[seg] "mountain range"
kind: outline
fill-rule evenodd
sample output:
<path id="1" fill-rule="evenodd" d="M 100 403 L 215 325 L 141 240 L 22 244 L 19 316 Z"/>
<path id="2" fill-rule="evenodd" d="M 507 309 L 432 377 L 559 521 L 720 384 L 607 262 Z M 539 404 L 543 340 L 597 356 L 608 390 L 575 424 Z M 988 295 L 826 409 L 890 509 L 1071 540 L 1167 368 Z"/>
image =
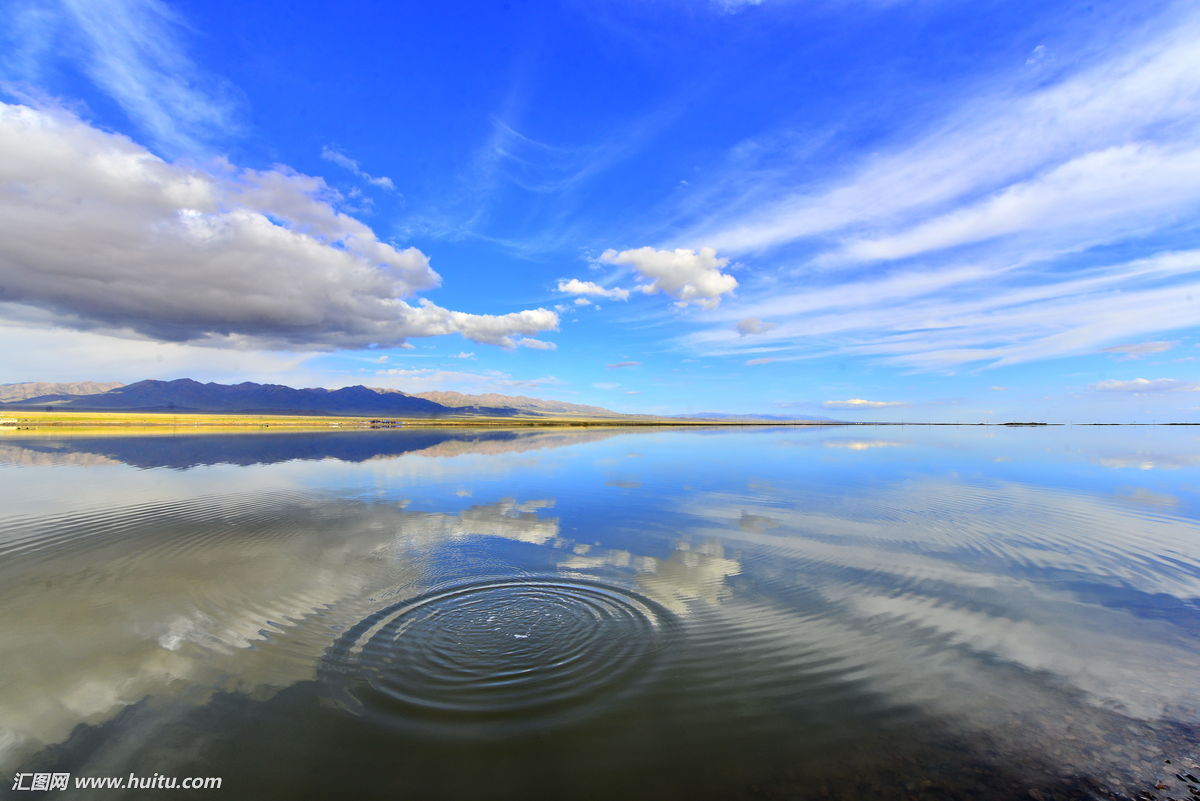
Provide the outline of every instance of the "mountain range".
<path id="1" fill-rule="evenodd" d="M 645 416 L 623 414 L 602 407 L 529 397 L 497 394 L 468 394 L 446 391 L 409 394 L 391 388 L 375 388 L 358 385 L 332 390 L 321 388 L 298 389 L 282 385 L 247 382 L 236 384 L 203 383 L 187 378 L 168 381 L 146 380 L 125 385 L 118 382 L 39 383 L 31 382 L 0 385 L 0 409 L 30 409 L 70 411 L 191 412 L 409 417 L 475 416 L 498 417 L 569 417 L 626 419 Z M 779 421 L 827 420 L 823 418 L 752 416 L 706 413 L 673 418 L 736 421 L 774 420 Z"/>
<path id="2" fill-rule="evenodd" d="M 0 407 L 11 408 L 88 411 L 191 412 L 312 414 L 361 416 L 368 415 L 416 417 L 456 416 L 527 416 L 568 415 L 615 418 L 625 416 L 603 408 L 527 397 L 493 394 L 473 395 L 451 392 L 408 394 L 395 389 L 352 386 L 334 390 L 319 388 L 298 389 L 282 385 L 247 382 L 231 385 L 180 379 L 170 381 L 146 380 L 126 385 L 114 382 L 42 383 L 35 382 L 0 385 Z"/>

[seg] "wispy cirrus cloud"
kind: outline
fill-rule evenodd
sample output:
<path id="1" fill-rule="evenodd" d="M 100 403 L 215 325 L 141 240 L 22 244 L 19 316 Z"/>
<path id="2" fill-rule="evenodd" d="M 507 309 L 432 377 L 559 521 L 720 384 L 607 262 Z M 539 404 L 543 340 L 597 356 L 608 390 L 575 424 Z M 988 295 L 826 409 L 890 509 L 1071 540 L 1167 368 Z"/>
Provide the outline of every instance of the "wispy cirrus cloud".
<path id="1" fill-rule="evenodd" d="M 1056 276 L 1034 282 L 1006 272 L 987 279 L 975 267 L 955 268 L 933 275 L 923 272 L 903 273 L 807 291 L 773 294 L 757 304 L 724 310 L 709 317 L 710 327 L 680 338 L 686 348 L 714 354 L 748 353 L 747 341 L 727 324 L 747 313 L 779 318 L 778 327 L 753 338 L 753 351 L 772 350 L 813 356 L 854 353 L 917 369 L 937 369 L 971 363 L 997 366 L 1081 353 L 1092 353 L 1108 343 L 1170 329 L 1200 325 L 1200 308 L 1191 298 L 1200 292 L 1200 250 L 1162 253 L 1147 258 L 1095 267 L 1075 273 L 1069 281 Z"/>
<path id="2" fill-rule="evenodd" d="M 1200 312 L 1188 298 L 1200 290 L 1200 252 L 1178 247 L 1196 233 L 1200 199 L 1200 89 L 1200 14 L 1172 5 L 1140 29 L 1118 32 L 1116 45 L 1097 50 L 1036 84 L 1008 72 L 980 82 L 948 114 L 930 124 L 895 126 L 906 134 L 837 172 L 777 170 L 750 182 L 729 174 L 730 192 L 713 190 L 703 212 L 665 239 L 671 246 L 704 244 L 740 257 L 749 268 L 738 297 L 703 317 L 703 327 L 678 339 L 686 349 L 711 355 L 788 354 L 794 356 L 857 355 L 916 370 L 1008 365 L 1096 351 L 1200 324 Z M 1103 250 L 1145 254 L 1138 258 L 1104 258 Z"/>
<path id="3" fill-rule="evenodd" d="M 1200 103 L 1200 56 L 1193 47 L 1200 21 L 1195 17 L 1168 20 L 1153 35 L 1124 37 L 1131 45 L 1074 70 L 1055 82 L 1022 90 L 1019 84 L 1006 86 L 1007 76 L 1001 76 L 997 85 L 977 87 L 974 96 L 964 98 L 959 108 L 912 138 L 866 159 L 828 183 L 801 187 L 776 187 L 785 197 L 772 203 L 753 205 L 729 222 L 729 208 L 719 208 L 677 237 L 682 241 L 700 241 L 722 250 L 741 252 L 759 250 L 810 236 L 878 225 L 909 227 L 910 221 L 927 213 L 944 214 L 946 205 L 965 199 L 968 204 L 1040 174 L 1048 175 L 1079 159 L 1135 142 L 1166 144 L 1162 138 L 1185 145 L 1196 126 L 1194 111 Z"/>
<path id="4" fill-rule="evenodd" d="M 1178 392 L 1200 392 L 1200 382 L 1191 382 L 1168 378 L 1151 379 L 1141 378 L 1135 378 L 1131 380 L 1119 380 L 1113 379 L 1101 381 L 1091 385 L 1089 389 L 1105 392 L 1115 392 L 1141 394 L 1148 394 Z"/>
<path id="5" fill-rule="evenodd" d="M 391 178 L 386 176 L 374 176 L 364 171 L 356 160 L 333 148 L 327 146 L 322 148 L 321 153 L 322 158 L 344 168 L 365 182 L 378 188 L 394 191 L 395 185 Z"/>
<path id="6" fill-rule="evenodd" d="M 188 55 L 185 43 L 186 23 L 173 8 L 158 0 L 116 0 L 99 4 L 88 0 L 64 0 L 59 4 L 41 4 L 44 14 L 31 20 L 42 26 L 53 24 L 60 38 L 78 42 L 80 47 L 59 47 L 40 55 L 44 59 L 78 53 L 78 67 L 123 110 L 157 148 L 172 155 L 207 153 L 209 142 L 226 140 L 232 132 L 239 130 L 239 93 L 228 83 L 201 70 Z"/>

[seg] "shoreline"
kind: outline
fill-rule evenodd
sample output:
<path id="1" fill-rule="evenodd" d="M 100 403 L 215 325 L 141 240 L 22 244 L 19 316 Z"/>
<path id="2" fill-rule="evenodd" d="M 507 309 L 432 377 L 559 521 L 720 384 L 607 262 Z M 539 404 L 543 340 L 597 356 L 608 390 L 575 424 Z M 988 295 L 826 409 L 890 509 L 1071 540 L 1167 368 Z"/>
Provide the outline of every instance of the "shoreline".
<path id="1" fill-rule="evenodd" d="M 79 432 L 212 433 L 286 431 L 299 432 L 389 431 L 429 428 L 505 428 L 520 429 L 620 427 L 712 427 L 777 425 L 798 426 L 842 426 L 842 422 L 812 421 L 772 421 L 647 418 L 495 417 L 448 417 L 438 418 L 215 413 L 87 412 L 31 412 L 0 416 L 0 435 Z"/>
<path id="2" fill-rule="evenodd" d="M 1078 423 L 1015 422 L 892 422 L 780 420 L 629 417 L 602 418 L 566 417 L 389 417 L 186 412 L 107 412 L 27 411 L 0 415 L 0 437 L 41 433 L 110 433 L 181 434 L 190 433 L 366 431 L 436 428 L 542 429 L 553 428 L 631 428 L 772 427 L 948 426 L 1026 428 L 1081 426 L 1198 426 L 1196 422 L 1139 423 L 1082 422 Z"/>

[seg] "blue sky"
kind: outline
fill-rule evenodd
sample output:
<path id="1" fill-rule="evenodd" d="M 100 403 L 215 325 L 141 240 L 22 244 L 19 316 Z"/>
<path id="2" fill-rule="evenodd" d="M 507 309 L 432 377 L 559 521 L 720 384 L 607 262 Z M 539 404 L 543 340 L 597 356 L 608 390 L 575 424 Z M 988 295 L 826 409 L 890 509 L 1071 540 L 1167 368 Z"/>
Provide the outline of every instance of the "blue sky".
<path id="1" fill-rule="evenodd" d="M 525 394 L 646 412 L 726 411 L 880 420 L 1195 420 L 1200 409 L 1200 47 L 1200 10 L 1194 3 L 873 1 L 637 2 L 329 4 L 46 0 L 8 3 L 0 50 L 0 317 L 1 381 L 170 378 Z"/>

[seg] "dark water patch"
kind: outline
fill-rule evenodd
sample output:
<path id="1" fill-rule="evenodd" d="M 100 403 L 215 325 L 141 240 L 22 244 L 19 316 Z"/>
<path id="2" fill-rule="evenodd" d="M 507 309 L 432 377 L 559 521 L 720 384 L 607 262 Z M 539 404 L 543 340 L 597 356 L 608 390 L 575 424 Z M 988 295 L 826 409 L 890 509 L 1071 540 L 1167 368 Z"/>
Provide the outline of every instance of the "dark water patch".
<path id="1" fill-rule="evenodd" d="M 1077 773 L 1071 766 L 1035 756 L 1016 761 L 1003 744 L 983 733 L 967 737 L 946 721 L 925 717 L 900 727 L 882 725 L 836 741 L 812 739 L 802 748 L 794 738 L 752 740 L 735 728 L 681 727 L 667 702 L 634 705 L 589 725 L 566 725 L 552 732 L 526 731 L 499 740 L 470 737 L 426 737 L 404 728 L 378 726 L 324 703 L 325 687 L 312 681 L 299 683 L 261 701 L 239 693 L 218 692 L 204 705 L 188 709 L 143 699 L 103 725 L 77 727 L 66 741 L 42 750 L 16 768 L 20 771 L 70 771 L 75 776 L 128 775 L 221 776 L 223 797 L 254 799 L 420 799 L 424 801 L 571 801 L 610 799 L 637 801 L 745 800 L 850 801 L 889 799 L 900 801 L 1165 801 L 1193 798 L 1187 776 L 1197 772 L 1195 751 L 1179 745 L 1197 742 L 1198 731 L 1169 724 L 1129 733 L 1147 735 L 1142 753 L 1130 755 L 1129 779 Z M 67 798 L 125 799 L 146 797 L 145 792 L 104 791 L 63 795 Z M 198 792 L 154 791 L 155 798 L 201 798 Z M 224 731 L 222 737 L 197 737 L 198 732 Z"/>

